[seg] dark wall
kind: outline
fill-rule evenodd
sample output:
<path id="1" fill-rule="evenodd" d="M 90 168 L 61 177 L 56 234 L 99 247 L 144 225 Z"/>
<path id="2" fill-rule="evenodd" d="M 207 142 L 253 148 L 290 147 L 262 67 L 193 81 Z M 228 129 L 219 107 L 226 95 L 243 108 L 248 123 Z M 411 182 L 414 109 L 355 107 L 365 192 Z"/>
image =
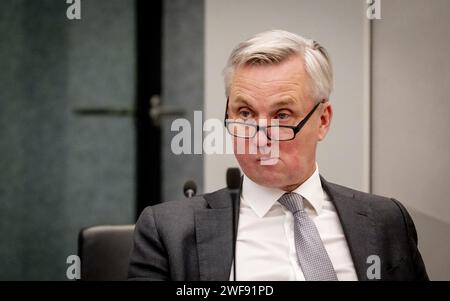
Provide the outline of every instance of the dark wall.
<path id="1" fill-rule="evenodd" d="M 74 109 L 81 107 L 130 107 L 134 104 L 135 90 L 135 32 L 134 1 L 112 0 L 82 1 L 82 20 L 70 21 L 66 18 L 67 3 L 59 0 L 2 0 L 0 4 L 0 211 L 0 280 L 65 279 L 67 256 L 77 253 L 77 235 L 80 228 L 95 224 L 111 224 L 132 223 L 134 219 L 134 149 L 135 141 L 133 120 L 128 117 L 87 117 L 74 114 Z"/>
<path id="2" fill-rule="evenodd" d="M 203 110 L 204 104 L 204 23 L 205 13 L 205 0 L 165 0 L 163 7 L 164 14 L 163 29 L 162 100 L 165 105 L 180 109 L 184 109 L 186 113 L 182 118 L 188 119 L 193 127 L 194 110 Z M 192 179 L 197 183 L 199 192 L 203 192 L 203 156 L 198 154 L 174 155 L 170 148 L 171 140 L 176 133 L 171 131 L 171 124 L 175 117 L 163 119 L 162 126 L 162 199 L 166 201 L 176 200 L 184 197 L 182 190 L 185 181 Z"/>

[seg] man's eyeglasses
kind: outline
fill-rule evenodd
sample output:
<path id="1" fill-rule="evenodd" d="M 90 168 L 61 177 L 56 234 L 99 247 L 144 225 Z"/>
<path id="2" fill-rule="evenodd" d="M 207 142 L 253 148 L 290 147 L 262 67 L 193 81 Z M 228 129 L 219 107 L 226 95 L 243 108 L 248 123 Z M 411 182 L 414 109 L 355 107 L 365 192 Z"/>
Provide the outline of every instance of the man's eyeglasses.
<path id="1" fill-rule="evenodd" d="M 252 138 L 260 131 L 264 131 L 266 135 L 269 140 L 280 141 L 286 141 L 293 140 L 297 134 L 311 117 L 320 104 L 326 102 L 326 100 L 323 100 L 317 103 L 312 109 L 296 126 L 282 125 L 276 125 L 260 126 L 257 124 L 246 123 L 240 121 L 228 120 L 228 112 L 229 97 L 227 100 L 225 118 L 224 123 L 227 130 L 231 135 L 239 138 L 243 138 L 247 139 Z"/>

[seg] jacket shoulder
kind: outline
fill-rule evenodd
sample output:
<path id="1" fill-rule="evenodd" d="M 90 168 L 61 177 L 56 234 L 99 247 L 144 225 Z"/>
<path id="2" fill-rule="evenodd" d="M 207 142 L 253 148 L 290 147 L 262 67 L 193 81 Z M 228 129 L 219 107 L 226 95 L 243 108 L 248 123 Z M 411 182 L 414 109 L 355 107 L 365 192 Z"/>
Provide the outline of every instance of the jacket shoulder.
<path id="1" fill-rule="evenodd" d="M 326 182 L 324 186 L 328 193 L 341 195 L 354 200 L 365 209 L 369 213 L 373 220 L 382 225 L 384 229 L 395 228 L 404 229 L 405 225 L 410 226 L 412 223 L 411 218 L 406 208 L 396 199 L 375 194 L 364 192 L 333 183 Z"/>
<path id="2" fill-rule="evenodd" d="M 403 205 L 398 201 L 393 198 L 361 191 L 333 183 L 327 182 L 326 184 L 328 192 L 334 193 L 338 193 L 345 196 L 352 198 L 361 202 L 365 203 L 375 210 L 402 211 L 401 209 L 404 209 Z"/>
<path id="3" fill-rule="evenodd" d="M 141 218 L 145 218 L 146 216 L 151 215 L 159 222 L 165 223 L 168 222 L 170 223 L 176 221 L 178 225 L 179 223 L 191 221 L 195 211 L 208 208 L 212 202 L 215 207 L 218 202 L 224 203 L 229 194 L 227 189 L 222 189 L 209 193 L 195 196 L 191 198 L 186 198 L 178 200 L 168 201 L 155 205 L 146 207 L 141 214 Z"/>

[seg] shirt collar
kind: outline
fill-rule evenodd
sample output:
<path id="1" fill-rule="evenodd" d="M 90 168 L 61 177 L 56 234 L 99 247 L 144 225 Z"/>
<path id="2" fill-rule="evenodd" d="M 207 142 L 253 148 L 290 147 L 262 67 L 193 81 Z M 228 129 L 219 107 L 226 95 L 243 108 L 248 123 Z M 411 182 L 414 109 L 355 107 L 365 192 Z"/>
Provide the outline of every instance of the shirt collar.
<path id="1" fill-rule="evenodd" d="M 303 184 L 296 188 L 293 192 L 300 194 L 303 198 L 307 200 L 310 205 L 311 205 L 318 215 L 322 212 L 322 208 L 324 199 L 324 193 L 319 174 L 319 170 L 316 162 L 316 167 L 315 171 Z"/>
<path id="2" fill-rule="evenodd" d="M 258 184 L 254 182 L 245 175 L 244 176 L 242 187 L 242 196 L 244 204 L 248 204 L 259 217 L 264 217 L 277 201 L 285 192 L 281 189 L 266 187 Z M 324 193 L 322 188 L 317 163 L 315 171 L 303 184 L 292 191 L 299 194 L 309 202 L 318 215 L 321 214 L 324 197 Z"/>

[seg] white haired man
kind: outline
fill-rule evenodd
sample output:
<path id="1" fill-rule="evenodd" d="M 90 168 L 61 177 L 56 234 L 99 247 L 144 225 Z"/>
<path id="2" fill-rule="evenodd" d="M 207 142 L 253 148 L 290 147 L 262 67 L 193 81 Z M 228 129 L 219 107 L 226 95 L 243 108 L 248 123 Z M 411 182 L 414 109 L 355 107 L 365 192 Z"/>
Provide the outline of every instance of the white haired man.
<path id="1" fill-rule="evenodd" d="M 331 64 L 325 49 L 316 42 L 286 31 L 276 30 L 261 33 L 238 45 L 231 54 L 224 72 L 227 101 L 225 126 L 234 139 L 235 155 L 244 173 L 238 200 L 234 206 L 226 189 L 196 197 L 188 201 L 168 202 L 145 209 L 137 223 L 129 269 L 129 279 L 171 280 L 427 280 L 428 276 L 417 246 L 417 237 L 414 225 L 405 208 L 396 200 L 364 193 L 330 183 L 320 176 L 316 159 L 317 144 L 326 137 L 333 115 L 332 105 L 329 101 L 333 80 Z M 247 150 L 253 147 L 257 152 L 238 152 L 235 146 L 240 144 Z M 275 156 L 268 150 L 276 146 L 278 150 Z"/>

